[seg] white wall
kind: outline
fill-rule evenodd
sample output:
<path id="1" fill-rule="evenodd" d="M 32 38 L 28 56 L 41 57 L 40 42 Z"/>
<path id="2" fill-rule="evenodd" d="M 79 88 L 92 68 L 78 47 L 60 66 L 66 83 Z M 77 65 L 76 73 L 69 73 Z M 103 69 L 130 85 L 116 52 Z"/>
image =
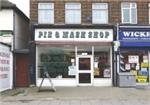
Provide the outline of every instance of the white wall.
<path id="1" fill-rule="evenodd" d="M 10 9 L 6 10 L 1 10 L 0 13 L 0 30 L 13 30 L 13 10 L 8 10 Z"/>
<path id="2" fill-rule="evenodd" d="M 27 48 L 29 33 L 29 24 L 26 20 L 25 22 L 25 18 L 24 20 L 20 15 L 21 14 L 15 13 L 15 31 L 14 29 L 15 33 L 15 49 L 23 49 Z"/>

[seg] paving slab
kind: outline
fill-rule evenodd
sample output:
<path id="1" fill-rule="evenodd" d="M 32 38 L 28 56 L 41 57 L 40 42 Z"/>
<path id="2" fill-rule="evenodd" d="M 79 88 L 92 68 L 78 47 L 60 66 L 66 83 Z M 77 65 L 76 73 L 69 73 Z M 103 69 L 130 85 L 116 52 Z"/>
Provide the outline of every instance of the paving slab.
<path id="1" fill-rule="evenodd" d="M 7 91 L 1 94 L 0 99 L 1 97 L 1 101 L 0 105 L 150 105 L 150 88 L 143 89 L 129 88 L 108 87 L 57 87 L 57 91 L 56 92 L 48 91 L 38 92 L 38 88 L 37 87 L 33 87 L 31 88 L 20 88 L 13 90 Z"/>

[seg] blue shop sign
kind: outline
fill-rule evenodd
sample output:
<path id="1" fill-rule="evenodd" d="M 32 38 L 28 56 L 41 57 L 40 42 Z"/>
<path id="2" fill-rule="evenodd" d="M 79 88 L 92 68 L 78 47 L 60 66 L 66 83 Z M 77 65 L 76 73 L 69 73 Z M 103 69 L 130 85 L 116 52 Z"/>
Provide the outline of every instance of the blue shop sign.
<path id="1" fill-rule="evenodd" d="M 120 28 L 119 31 L 119 40 L 126 41 L 150 41 L 150 28 Z"/>

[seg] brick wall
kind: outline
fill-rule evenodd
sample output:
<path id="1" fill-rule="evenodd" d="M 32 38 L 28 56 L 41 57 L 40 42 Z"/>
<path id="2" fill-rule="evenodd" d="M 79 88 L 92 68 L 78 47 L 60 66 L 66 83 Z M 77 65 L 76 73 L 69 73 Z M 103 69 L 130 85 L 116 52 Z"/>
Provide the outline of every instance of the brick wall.
<path id="1" fill-rule="evenodd" d="M 82 17 L 82 24 L 91 24 L 92 22 L 92 3 L 96 2 L 100 2 L 109 3 L 108 5 L 109 11 L 109 24 L 112 24 L 121 23 L 121 1 L 119 0 L 30 0 L 30 18 L 32 23 L 37 23 L 38 21 L 38 2 L 54 2 L 55 4 L 55 24 L 65 24 L 65 2 L 80 2 L 82 10 L 81 9 Z M 131 1 L 133 2 L 137 2 L 138 20 L 138 24 L 148 24 L 148 2 L 150 2 L 149 0 L 133 0 Z M 132 0 L 122 0 L 123 1 L 127 2 Z"/>
<path id="2" fill-rule="evenodd" d="M 32 23 L 36 23 L 38 20 L 38 4 L 37 0 L 30 0 L 30 20 Z"/>
<path id="3" fill-rule="evenodd" d="M 137 11 L 138 19 L 138 24 L 148 24 L 148 17 L 149 19 L 148 12 L 148 1 L 150 0 L 148 0 L 144 2 L 143 1 L 139 1 L 137 4 L 137 5 L 138 10 L 137 8 L 138 13 Z"/>
<path id="4" fill-rule="evenodd" d="M 64 24 L 65 20 L 65 2 L 63 0 L 57 1 L 59 0 L 56 0 L 54 5 L 56 6 L 54 6 L 55 10 L 54 8 L 55 14 L 54 12 L 55 16 L 55 24 Z"/>

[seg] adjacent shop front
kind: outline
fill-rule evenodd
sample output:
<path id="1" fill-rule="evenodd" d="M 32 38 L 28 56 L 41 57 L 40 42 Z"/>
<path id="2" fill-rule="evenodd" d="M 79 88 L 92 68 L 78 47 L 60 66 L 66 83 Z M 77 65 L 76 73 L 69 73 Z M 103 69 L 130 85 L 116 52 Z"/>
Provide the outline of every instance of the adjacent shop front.
<path id="1" fill-rule="evenodd" d="M 34 38 L 36 46 L 36 55 L 35 59 L 36 71 L 36 85 L 39 86 L 41 82 L 43 73 L 43 67 L 46 66 L 49 73 L 55 86 L 112 86 L 112 52 L 113 32 L 113 28 L 80 28 L 72 27 L 74 28 L 62 28 L 64 27 L 58 28 L 41 28 L 39 27 L 34 29 Z M 49 85 L 48 80 L 49 79 L 45 79 L 43 86 L 47 86 Z"/>
<path id="2" fill-rule="evenodd" d="M 118 34 L 118 38 L 120 42 L 119 55 L 118 72 L 123 73 L 125 73 L 130 72 L 134 74 L 136 79 L 136 84 L 148 84 L 150 79 L 150 59 L 150 27 L 146 26 L 120 26 L 119 29 Z"/>

